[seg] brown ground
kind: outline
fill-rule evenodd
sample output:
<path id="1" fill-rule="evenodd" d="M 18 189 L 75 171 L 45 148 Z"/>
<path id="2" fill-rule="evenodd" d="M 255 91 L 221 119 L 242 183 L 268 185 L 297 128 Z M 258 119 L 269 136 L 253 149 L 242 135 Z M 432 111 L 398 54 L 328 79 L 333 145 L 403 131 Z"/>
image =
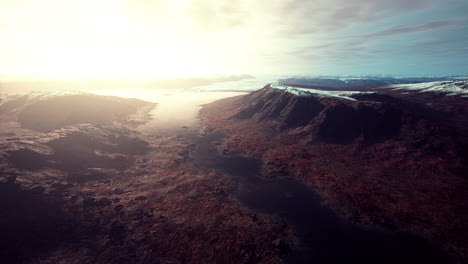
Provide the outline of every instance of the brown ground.
<path id="1" fill-rule="evenodd" d="M 280 175 L 290 175 L 316 189 L 329 205 L 352 221 L 379 226 L 391 230 L 407 230 L 418 233 L 443 247 L 460 263 L 467 259 L 468 230 L 466 166 L 467 126 L 468 103 L 465 98 L 430 94 L 406 93 L 388 90 L 383 92 L 395 98 L 406 100 L 415 104 L 403 116 L 409 120 L 398 128 L 398 136 L 389 136 L 370 143 L 361 135 L 349 142 L 331 142 L 317 132 L 339 105 L 359 109 L 370 106 L 385 110 L 385 105 L 371 102 L 354 102 L 336 99 L 320 99 L 327 107 L 312 121 L 303 126 L 287 127 L 291 112 L 286 113 L 285 122 L 270 116 L 277 111 L 268 107 L 267 101 L 274 97 L 269 91 L 260 92 L 256 95 L 224 99 L 206 106 L 201 112 L 207 130 L 221 130 L 229 133 L 220 146 L 225 154 L 235 154 L 242 153 L 263 159 L 264 173 L 271 176 Z M 425 109 L 423 103 L 430 109 L 415 115 L 415 111 Z M 256 108 L 254 115 L 248 112 Z M 284 101 L 274 101 L 278 104 Z"/>
<path id="2" fill-rule="evenodd" d="M 276 263 L 285 252 L 275 242 L 292 240 L 291 230 L 278 220 L 252 212 L 242 207 L 233 196 L 237 191 L 237 182 L 215 171 L 202 171 L 191 165 L 191 143 L 179 137 L 146 136 L 131 130 L 138 122 L 144 122 L 145 116 L 152 107 L 139 101 L 125 101 L 131 105 L 138 105 L 130 116 L 120 115 L 114 122 L 83 124 L 59 124 L 46 122 L 55 126 L 45 129 L 42 125 L 38 131 L 23 128 L 17 118 L 21 111 L 11 112 L 3 108 L 1 112 L 0 159 L 0 234 L 0 262 L 6 263 Z"/>

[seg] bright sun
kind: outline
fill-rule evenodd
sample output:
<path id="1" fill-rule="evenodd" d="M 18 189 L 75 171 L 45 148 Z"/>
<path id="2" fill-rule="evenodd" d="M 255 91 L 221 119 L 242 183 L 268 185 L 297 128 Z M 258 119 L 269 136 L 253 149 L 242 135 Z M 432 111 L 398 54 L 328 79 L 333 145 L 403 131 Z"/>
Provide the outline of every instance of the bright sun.
<path id="1" fill-rule="evenodd" d="M 108 0 L 96 1 L 58 1 L 50 0 L 44 1 L 22 0 L 22 5 L 15 4 L 11 1 L 0 1 L 0 15 L 9 27 L 0 28 L 0 35 L 2 39 L 0 46 L 0 73 L 18 73 L 35 78 L 72 79 L 145 79 L 210 74 L 239 71 L 236 60 L 249 58 L 241 52 L 247 44 L 245 38 L 230 31 L 229 36 L 222 32 L 213 32 L 207 33 L 199 30 L 198 25 L 185 12 L 189 7 L 186 0 L 168 1 L 145 1 L 146 5 L 135 5 L 128 1 L 112 1 Z"/>

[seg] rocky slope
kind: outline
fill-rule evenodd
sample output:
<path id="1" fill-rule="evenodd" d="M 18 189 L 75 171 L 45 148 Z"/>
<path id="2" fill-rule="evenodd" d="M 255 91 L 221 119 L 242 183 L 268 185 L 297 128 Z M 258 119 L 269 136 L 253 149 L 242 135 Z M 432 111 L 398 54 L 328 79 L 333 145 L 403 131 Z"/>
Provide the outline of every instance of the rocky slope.
<path id="1" fill-rule="evenodd" d="M 233 197 L 237 183 L 213 170 L 201 170 L 192 165 L 190 154 L 195 146 L 181 138 L 144 135 L 133 130 L 135 126 L 148 120 L 148 112 L 156 106 L 144 101 L 77 93 L 57 94 L 35 94 L 3 98 L 0 107 L 0 256 L 0 263 L 230 263 L 276 263 L 284 252 L 277 249 L 292 237 L 290 230 L 277 219 L 253 213 L 239 205 Z"/>
<path id="2" fill-rule="evenodd" d="M 407 230 L 418 233 L 443 247 L 460 263 L 467 259 L 467 232 L 466 206 L 468 199 L 466 192 L 468 155 L 468 100 L 464 97 L 437 91 L 423 93 L 395 87 L 380 87 L 355 89 L 359 91 L 330 89 L 323 91 L 301 91 L 273 88 L 269 85 L 263 89 L 242 97 L 221 100 L 205 107 L 203 117 L 208 129 L 219 129 L 228 132 L 230 136 L 223 141 L 221 147 L 225 153 L 242 153 L 262 158 L 265 174 L 274 177 L 292 176 L 308 184 L 321 194 L 325 202 L 352 221 L 375 225 L 392 230 Z"/>
<path id="3" fill-rule="evenodd" d="M 84 123 L 90 123 L 96 125 L 103 125 L 118 121 L 137 122 L 143 120 L 132 120 L 132 117 L 136 116 L 142 112 L 149 112 L 154 106 L 154 104 L 135 99 L 125 99 L 109 96 L 105 97 L 86 93 L 72 92 L 62 92 L 58 93 L 30 93 L 26 95 L 7 98 L 0 105 L 0 113 L 7 113 L 14 114 L 19 122 L 22 128 L 43 132 L 69 125 Z"/>

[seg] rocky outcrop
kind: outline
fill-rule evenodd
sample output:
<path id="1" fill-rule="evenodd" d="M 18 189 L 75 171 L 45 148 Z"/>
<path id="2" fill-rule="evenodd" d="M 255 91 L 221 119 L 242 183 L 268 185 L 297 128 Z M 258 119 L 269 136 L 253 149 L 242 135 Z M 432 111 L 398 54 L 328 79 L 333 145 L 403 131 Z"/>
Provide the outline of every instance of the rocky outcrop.
<path id="1" fill-rule="evenodd" d="M 296 96 L 292 94 L 274 89 L 266 86 L 264 89 L 252 93 L 239 100 L 240 111 L 233 117 L 243 119 L 252 118 L 266 122 L 274 120 L 278 121 L 280 126 L 287 128 L 292 128 L 306 125 L 311 122 L 312 119 L 322 111 L 326 106 L 314 97 L 304 97 Z"/>
<path id="2" fill-rule="evenodd" d="M 120 121 L 125 117 L 136 112 L 139 107 L 148 103 L 137 100 L 125 99 L 114 97 L 105 97 L 88 94 L 79 94 L 81 95 L 62 96 L 49 98 L 37 101 L 30 104 L 21 109 L 18 118 L 22 127 L 39 131 L 46 131 L 69 125 L 84 123 L 89 123 L 101 125 L 110 123 L 114 121 Z"/>
<path id="3" fill-rule="evenodd" d="M 281 130 L 295 129 L 302 128 L 303 133 L 314 135 L 316 139 L 327 143 L 340 144 L 349 144 L 357 140 L 369 144 L 397 138 L 419 120 L 439 117 L 443 114 L 428 108 L 386 94 L 376 93 L 369 94 L 365 93 L 351 95 L 356 101 L 349 100 L 342 98 L 335 98 L 315 96 L 298 96 L 288 92 L 272 88 L 268 86 L 263 89 L 245 96 L 237 101 L 239 111 L 231 118 L 238 119 L 254 119 L 262 126 L 266 126 Z"/>
<path id="4" fill-rule="evenodd" d="M 23 128 L 35 130 L 36 131 L 45 132 L 66 126 L 84 123 L 88 123 L 96 125 L 107 125 L 117 121 L 122 122 L 129 118 L 130 114 L 135 114 L 139 110 L 143 108 L 153 108 L 155 104 L 136 99 L 128 99 L 110 96 L 101 96 L 85 93 L 68 92 L 63 94 L 37 93 L 32 93 L 22 96 L 12 96 L 6 99 L 0 106 L 0 113 L 11 113 L 16 115 L 19 122 Z"/>
<path id="5" fill-rule="evenodd" d="M 65 206 L 66 202 L 78 200 L 79 185 L 89 182 L 104 181 L 131 165 L 136 156 L 145 153 L 149 150 L 148 143 L 140 138 L 126 127 L 126 118 L 146 107 L 147 111 L 155 105 L 138 100 L 99 96 L 88 94 L 71 94 L 59 95 L 41 93 L 6 97 L 0 106 L 1 127 L 5 132 L 0 137 L 0 212 L 2 216 L 0 220 L 0 231 L 2 235 L 0 242 L 0 263 L 29 263 L 30 259 L 68 239 L 77 239 L 77 232 L 81 227 L 77 218 L 70 213 L 70 207 Z M 84 197 L 82 204 L 97 207 L 111 206 L 112 201 L 106 197 Z M 141 121 L 146 117 L 142 111 Z"/>
<path id="6" fill-rule="evenodd" d="M 392 230 L 409 230 L 430 239 L 451 253 L 456 261 L 463 264 L 468 257 L 465 245 L 467 236 L 466 216 L 462 212 L 468 198 L 466 192 L 468 169 L 468 101 L 463 93 L 456 94 L 436 91 L 425 91 L 395 88 L 371 87 L 367 90 L 362 87 L 356 91 L 345 89 L 338 91 L 336 87 L 323 90 L 316 88 L 307 93 L 308 88 L 294 89 L 267 86 L 260 90 L 238 98 L 224 99 L 206 106 L 201 112 L 207 130 L 224 130 L 228 135 L 219 145 L 223 154 L 243 154 L 261 158 L 263 162 L 263 174 L 267 177 L 294 177 L 318 191 L 326 203 L 351 220 Z"/>

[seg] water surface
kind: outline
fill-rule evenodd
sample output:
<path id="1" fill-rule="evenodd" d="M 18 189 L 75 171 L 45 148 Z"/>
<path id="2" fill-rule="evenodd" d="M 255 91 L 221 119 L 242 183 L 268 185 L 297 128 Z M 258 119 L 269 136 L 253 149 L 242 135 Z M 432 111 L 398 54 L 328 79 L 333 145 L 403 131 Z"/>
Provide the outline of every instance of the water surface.
<path id="1" fill-rule="evenodd" d="M 198 116 L 202 105 L 207 104 L 220 99 L 245 94 L 242 92 L 216 92 L 202 91 L 180 90 L 159 90 L 153 89 L 132 90 L 119 89 L 115 90 L 101 90 L 93 91 L 93 93 L 101 95 L 109 95 L 130 98 L 135 98 L 159 104 L 150 113 L 152 120 L 137 129 L 145 133 L 166 136 L 172 135 L 187 134 L 188 131 L 192 132 L 199 129 L 199 120 Z"/>

